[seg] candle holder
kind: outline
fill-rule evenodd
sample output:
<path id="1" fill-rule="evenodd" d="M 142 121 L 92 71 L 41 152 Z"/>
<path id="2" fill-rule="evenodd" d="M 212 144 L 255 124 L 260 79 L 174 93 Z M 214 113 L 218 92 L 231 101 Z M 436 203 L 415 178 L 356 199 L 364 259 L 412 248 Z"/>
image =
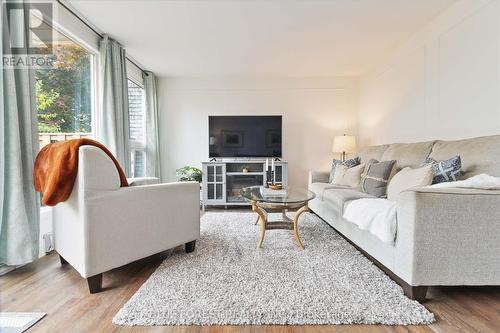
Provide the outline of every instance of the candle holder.
<path id="1" fill-rule="evenodd" d="M 274 171 L 271 170 L 269 173 L 270 177 L 266 179 L 265 186 L 266 188 L 270 188 L 270 187 L 274 186 Z M 268 171 L 270 170 L 266 170 L 266 176 L 267 178 Z"/>
<path id="2" fill-rule="evenodd" d="M 269 170 L 269 166 L 268 161 L 266 158 L 265 169 L 266 181 L 264 185 L 267 188 L 276 189 L 276 188 L 278 185 L 281 189 L 281 184 L 276 184 L 275 181 L 275 174 L 274 159 L 271 159 L 271 166 L 270 164 L 271 169 L 270 173 L 270 177 L 268 179 L 267 177 Z"/>

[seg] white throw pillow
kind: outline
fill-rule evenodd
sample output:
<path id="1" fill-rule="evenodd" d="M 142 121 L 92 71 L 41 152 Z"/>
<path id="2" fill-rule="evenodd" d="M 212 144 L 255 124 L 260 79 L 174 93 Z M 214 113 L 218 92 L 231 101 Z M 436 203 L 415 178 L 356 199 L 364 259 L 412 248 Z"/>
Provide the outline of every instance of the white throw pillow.
<path id="1" fill-rule="evenodd" d="M 413 169 L 409 167 L 404 168 L 395 175 L 390 182 L 388 186 L 387 193 L 387 198 L 392 201 L 396 201 L 400 193 L 411 188 L 427 186 L 432 184 L 433 176 L 432 168 L 429 166 L 422 167 Z"/>
<path id="2" fill-rule="evenodd" d="M 350 167 L 343 165 L 337 165 L 332 183 L 332 184 L 339 185 L 354 187 L 358 187 L 361 181 L 361 176 L 364 170 L 365 164 L 361 164 L 354 167 Z"/>

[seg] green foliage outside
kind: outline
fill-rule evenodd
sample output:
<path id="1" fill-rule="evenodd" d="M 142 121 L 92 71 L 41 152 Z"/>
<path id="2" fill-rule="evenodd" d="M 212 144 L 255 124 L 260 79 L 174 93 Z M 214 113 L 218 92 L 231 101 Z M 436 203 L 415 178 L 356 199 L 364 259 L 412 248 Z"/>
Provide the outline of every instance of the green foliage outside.
<path id="1" fill-rule="evenodd" d="M 176 175 L 179 181 L 196 181 L 200 183 L 202 182 L 202 172 L 199 168 L 189 166 L 185 166 L 185 167 L 177 169 L 176 171 Z"/>
<path id="2" fill-rule="evenodd" d="M 54 66 L 50 68 L 40 68 L 35 71 L 35 82 L 38 117 L 38 128 L 40 133 L 86 133 L 91 132 L 91 92 L 90 57 L 88 51 L 73 43 L 65 43 L 54 46 L 54 55 L 52 55 Z"/>

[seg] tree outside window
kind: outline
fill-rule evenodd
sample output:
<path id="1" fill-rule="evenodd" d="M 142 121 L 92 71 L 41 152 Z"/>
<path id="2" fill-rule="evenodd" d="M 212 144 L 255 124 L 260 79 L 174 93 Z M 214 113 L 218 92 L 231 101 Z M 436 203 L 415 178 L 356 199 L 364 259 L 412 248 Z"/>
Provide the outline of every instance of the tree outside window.
<path id="1" fill-rule="evenodd" d="M 53 68 L 40 68 L 35 71 L 35 83 L 38 119 L 38 126 L 40 142 L 40 148 L 47 144 L 52 142 L 92 136 L 92 77 L 91 64 L 93 55 L 88 51 L 63 35 L 58 33 L 53 46 Z"/>

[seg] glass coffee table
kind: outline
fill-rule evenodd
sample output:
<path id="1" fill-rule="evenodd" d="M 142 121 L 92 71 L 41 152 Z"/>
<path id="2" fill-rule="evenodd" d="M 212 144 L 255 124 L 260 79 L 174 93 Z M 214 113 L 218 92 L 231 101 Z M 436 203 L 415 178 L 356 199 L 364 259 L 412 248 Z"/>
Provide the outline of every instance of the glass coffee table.
<path id="1" fill-rule="evenodd" d="M 284 229 L 293 230 L 295 241 L 300 249 L 305 249 L 299 237 L 298 230 L 298 221 L 301 214 L 305 212 L 309 211 L 308 202 L 315 198 L 315 193 L 302 188 L 287 188 L 280 190 L 274 190 L 260 186 L 253 186 L 251 187 L 246 187 L 241 190 L 241 196 L 252 203 L 252 208 L 258 215 L 255 225 L 261 220 L 261 237 L 257 247 L 261 248 L 267 230 L 278 229 Z M 282 212 L 282 219 L 277 221 L 270 221 L 267 213 Z M 297 209 L 294 216 L 293 220 L 288 217 L 286 211 L 290 209 Z"/>

